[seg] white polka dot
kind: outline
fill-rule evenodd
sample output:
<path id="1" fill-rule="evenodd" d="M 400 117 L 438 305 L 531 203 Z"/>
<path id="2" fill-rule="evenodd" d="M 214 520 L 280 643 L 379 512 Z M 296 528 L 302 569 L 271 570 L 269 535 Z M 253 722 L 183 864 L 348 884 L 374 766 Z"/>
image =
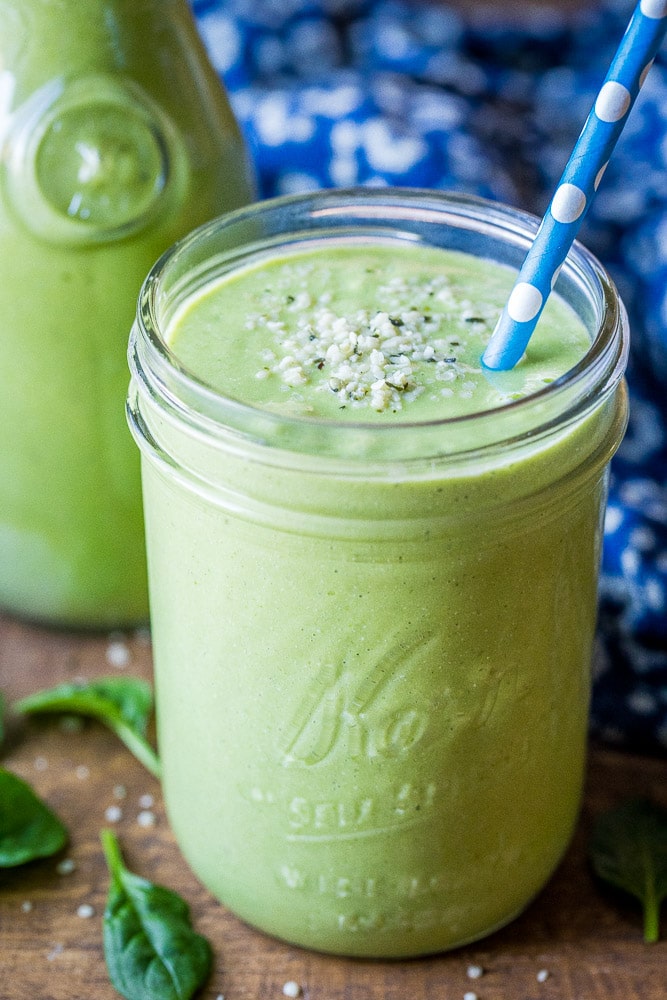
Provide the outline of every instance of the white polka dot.
<path id="1" fill-rule="evenodd" d="M 568 182 L 560 185 L 554 195 L 551 206 L 551 213 L 554 219 L 558 222 L 566 224 L 573 222 L 581 216 L 586 206 L 586 196 L 582 189 Z"/>
<path id="2" fill-rule="evenodd" d="M 215 68 L 220 72 L 228 71 L 241 56 L 241 34 L 230 18 L 213 15 L 209 16 L 203 15 L 199 22 L 199 26 L 203 39 Z"/>
<path id="3" fill-rule="evenodd" d="M 313 119 L 299 113 L 292 107 L 285 93 L 272 92 L 263 97 L 256 105 L 254 117 L 254 126 L 262 142 L 266 145 L 272 147 L 280 146 L 287 142 L 304 143 L 311 139 L 315 131 L 315 123 Z"/>
<path id="4" fill-rule="evenodd" d="M 291 194 L 302 193 L 319 189 L 320 184 L 315 176 L 304 172 L 286 172 L 277 179 L 277 186 L 280 194 Z"/>
<path id="5" fill-rule="evenodd" d="M 594 189 L 596 192 L 607 168 L 609 160 L 600 168 L 597 174 L 594 181 Z"/>
<path id="6" fill-rule="evenodd" d="M 665 604 L 665 594 L 661 582 L 657 579 L 648 579 L 645 585 L 644 592 L 645 600 L 648 608 L 657 612 L 663 611 Z"/>
<path id="7" fill-rule="evenodd" d="M 641 0 L 640 9 L 642 14 L 647 17 L 657 19 L 664 18 L 667 14 L 667 0 Z"/>
<path id="8" fill-rule="evenodd" d="M 616 531 L 621 525 L 624 519 L 622 510 L 617 507 L 609 505 L 606 512 L 605 519 L 605 531 L 610 534 Z"/>
<path id="9" fill-rule="evenodd" d="M 131 657 L 129 649 L 125 643 L 121 641 L 112 641 L 108 646 L 106 650 L 106 658 L 108 663 L 118 668 L 122 668 L 128 665 Z"/>
<path id="10" fill-rule="evenodd" d="M 427 154 L 427 146 L 419 136 L 409 136 L 401 137 L 392 133 L 386 122 L 379 118 L 371 118 L 362 126 L 362 142 L 369 164 L 373 170 L 380 172 L 388 171 L 401 173 L 410 170 Z"/>
<path id="11" fill-rule="evenodd" d="M 628 111 L 631 103 L 631 96 L 627 88 L 615 81 L 609 81 L 603 85 L 595 104 L 595 113 L 600 120 L 608 123 L 620 121 Z"/>
<path id="12" fill-rule="evenodd" d="M 623 574 L 627 577 L 635 577 L 640 569 L 641 561 L 639 554 L 635 551 L 627 548 L 620 553 L 620 563 Z"/>
<path id="13" fill-rule="evenodd" d="M 526 282 L 520 282 L 514 288 L 510 296 L 507 306 L 508 313 L 515 322 L 526 322 L 532 320 L 539 312 L 542 305 L 542 295 L 536 287 Z"/>
<path id="14" fill-rule="evenodd" d="M 630 543 L 637 549 L 643 552 L 649 552 L 656 548 L 657 542 L 655 533 L 647 526 L 642 525 L 634 529 L 630 534 Z"/>
<path id="15" fill-rule="evenodd" d="M 629 695 L 626 700 L 627 705 L 633 712 L 643 715 L 649 715 L 656 711 L 658 706 L 655 696 L 649 692 L 641 690 L 636 690 Z"/>

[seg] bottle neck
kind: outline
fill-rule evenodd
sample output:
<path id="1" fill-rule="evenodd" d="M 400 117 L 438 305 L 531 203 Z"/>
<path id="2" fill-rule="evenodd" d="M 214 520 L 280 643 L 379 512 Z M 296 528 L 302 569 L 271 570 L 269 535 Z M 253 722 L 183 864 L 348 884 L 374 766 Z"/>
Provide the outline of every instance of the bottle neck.
<path id="1" fill-rule="evenodd" d="M 0 17 L 7 15 L 0 42 L 0 141 L 4 140 L 5 194 L 15 213 L 38 238 L 79 246 L 122 238 L 144 227 L 181 198 L 186 186 L 187 153 L 171 103 L 172 91 L 178 94 L 179 107 L 190 109 L 200 98 L 199 80 L 190 70 L 202 52 L 187 0 L 0 0 Z"/>
<path id="2" fill-rule="evenodd" d="M 165 52 L 182 48 L 196 32 L 188 0 L 55 0 L 0 0 L 0 71 L 13 74 L 17 101 L 55 78 L 71 78 L 88 73 L 117 73 L 136 77 L 141 74 L 141 67 L 164 57 Z"/>

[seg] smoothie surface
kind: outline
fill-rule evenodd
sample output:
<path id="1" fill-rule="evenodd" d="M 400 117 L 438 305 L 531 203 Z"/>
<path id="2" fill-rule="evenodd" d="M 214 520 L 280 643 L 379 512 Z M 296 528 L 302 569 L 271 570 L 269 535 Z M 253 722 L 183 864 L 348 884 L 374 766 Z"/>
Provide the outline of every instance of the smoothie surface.
<path id="1" fill-rule="evenodd" d="M 483 372 L 480 360 L 516 276 L 508 267 L 463 253 L 407 244 L 353 241 L 296 249 L 280 256 L 263 257 L 220 278 L 186 300 L 175 313 L 167 332 L 167 341 L 179 363 L 194 376 L 225 396 L 284 415 L 365 422 L 422 422 L 493 409 L 538 391 L 573 367 L 591 347 L 585 327 L 565 301 L 552 294 L 524 357 L 510 373 Z"/>

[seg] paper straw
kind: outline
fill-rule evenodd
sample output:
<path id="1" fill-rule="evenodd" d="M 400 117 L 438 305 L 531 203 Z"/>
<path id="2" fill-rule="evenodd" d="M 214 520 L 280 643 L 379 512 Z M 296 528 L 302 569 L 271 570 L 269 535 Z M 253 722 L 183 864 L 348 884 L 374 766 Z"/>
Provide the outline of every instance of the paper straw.
<path id="1" fill-rule="evenodd" d="M 482 358 L 483 365 L 492 370 L 509 370 L 521 359 L 564 261 L 596 192 L 616 143 L 625 125 L 632 107 L 667 30 L 667 0 L 642 0 L 637 5 L 602 86 L 568 162 L 532 245 L 527 254 L 509 298 Z"/>

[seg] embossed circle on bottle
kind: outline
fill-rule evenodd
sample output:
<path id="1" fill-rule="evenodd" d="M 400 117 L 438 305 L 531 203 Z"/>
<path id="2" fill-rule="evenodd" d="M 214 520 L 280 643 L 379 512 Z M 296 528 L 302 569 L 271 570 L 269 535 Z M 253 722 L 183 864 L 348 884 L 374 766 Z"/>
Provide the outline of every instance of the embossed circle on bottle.
<path id="1" fill-rule="evenodd" d="M 155 130 L 132 108 L 105 104 L 70 109 L 55 117 L 44 133 L 36 153 L 35 172 L 38 185 L 44 197 L 57 212 L 97 228 L 121 228 L 145 216 L 166 185 L 168 170 L 166 150 Z"/>
<path id="2" fill-rule="evenodd" d="M 11 206 L 31 230 L 46 240 L 63 243 L 99 243 L 121 238 L 148 225 L 159 211 L 167 211 L 168 203 L 182 188 L 187 159 L 180 137 L 166 113 L 132 81 L 97 76 L 66 83 L 53 83 L 40 91 L 23 107 L 10 137 L 6 186 Z"/>

